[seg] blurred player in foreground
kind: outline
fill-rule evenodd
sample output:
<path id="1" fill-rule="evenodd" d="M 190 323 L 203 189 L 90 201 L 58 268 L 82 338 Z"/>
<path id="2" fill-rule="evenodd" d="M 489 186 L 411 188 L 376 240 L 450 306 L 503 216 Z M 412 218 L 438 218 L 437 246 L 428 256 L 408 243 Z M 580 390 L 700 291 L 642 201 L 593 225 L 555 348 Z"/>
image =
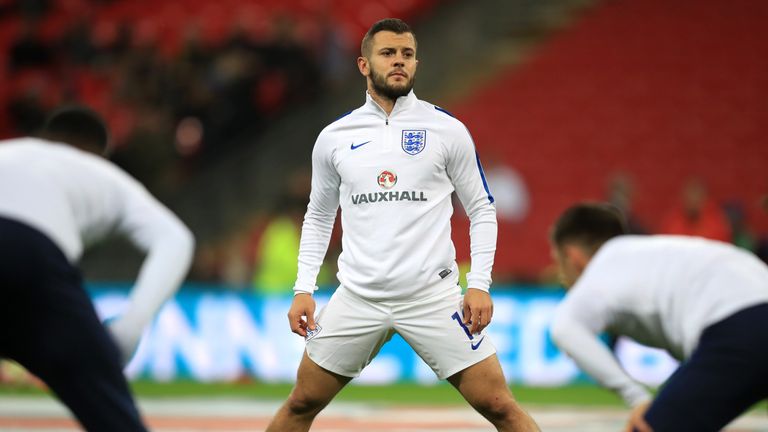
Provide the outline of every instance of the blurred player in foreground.
<path id="1" fill-rule="evenodd" d="M 581 204 L 564 211 L 552 229 L 552 251 L 568 293 L 556 313 L 551 329 L 554 342 L 573 358 L 582 369 L 604 386 L 619 393 L 628 405 L 633 408 L 627 431 L 718 431 L 755 403 L 768 397 L 768 267 L 750 253 L 729 244 L 701 238 L 665 235 L 643 236 L 625 235 L 625 223 L 613 208 L 597 204 Z M 630 337 L 642 344 L 664 349 L 683 362 L 652 402 L 650 392 L 627 375 L 598 335 L 603 331 Z"/>
<path id="2" fill-rule="evenodd" d="M 121 367 L 132 355 L 143 331 L 163 302 L 173 294 L 186 274 L 191 260 L 194 240 L 188 229 L 135 180 L 102 157 L 108 142 L 107 130 L 98 116 L 85 108 L 67 108 L 53 114 L 46 123 L 40 138 L 23 138 L 0 142 L 0 308 L 0 356 L 14 359 L 47 384 L 88 431 L 145 431 Z M 109 324 L 109 331 L 102 325 L 86 292 L 76 264 L 87 245 L 114 233 L 125 235 L 139 248 L 147 253 L 125 312 Z"/>
<path id="3" fill-rule="evenodd" d="M 299 367 L 296 385 L 287 401 L 277 413 L 267 431 L 308 431 L 314 418 L 351 379 L 357 376 L 395 332 L 400 334 L 441 379 L 449 380 L 473 407 L 502 431 L 538 431 L 532 419 L 517 405 L 507 385 L 494 348 L 484 331 L 492 316 L 492 303 L 489 290 L 497 233 L 495 210 L 471 137 L 462 123 L 434 105 L 418 100 L 412 90 L 417 65 L 415 36 L 406 23 L 396 19 L 386 19 L 374 24 L 363 39 L 358 66 L 367 83 L 367 103 L 322 130 L 313 150 L 312 191 L 302 230 L 295 296 L 288 315 L 292 331 L 306 338 L 306 352 Z M 312 296 L 339 205 L 341 209 L 343 233 L 338 275 L 341 285 L 315 320 L 315 302 Z M 455 189 L 471 220 L 471 271 L 468 275 L 468 289 L 462 301 L 454 250 L 450 236 L 451 194 Z"/>

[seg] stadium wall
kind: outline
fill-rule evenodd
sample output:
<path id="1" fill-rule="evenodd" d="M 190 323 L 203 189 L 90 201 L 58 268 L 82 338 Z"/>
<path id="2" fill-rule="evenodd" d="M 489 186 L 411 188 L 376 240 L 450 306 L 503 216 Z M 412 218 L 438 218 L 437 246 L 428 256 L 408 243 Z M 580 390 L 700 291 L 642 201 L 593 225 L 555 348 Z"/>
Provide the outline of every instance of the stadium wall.
<path id="1" fill-rule="evenodd" d="M 166 304 L 145 334 L 134 358 L 125 370 L 130 378 L 163 381 L 189 379 L 205 382 L 230 381 L 248 379 L 266 382 L 292 382 L 304 347 L 303 340 L 290 332 L 286 319 L 286 312 L 290 306 L 291 296 L 265 296 L 227 291 L 215 286 L 188 286 Z M 514 384 L 537 386 L 559 386 L 585 381 L 575 364 L 554 346 L 549 336 L 548 327 L 555 308 L 562 298 L 561 291 L 517 287 L 494 292 L 495 310 L 493 322 L 488 330 L 508 379 Z M 436 383 L 435 375 L 397 334 L 381 351 L 356 382 L 363 384 L 386 384 L 398 382 Z M 627 340 L 621 340 L 616 348 L 617 354 L 627 371 L 641 381 L 651 385 L 660 384 L 675 367 L 675 362 L 662 352 L 642 347 Z M 118 314 L 127 303 L 128 286 L 100 284 L 92 287 L 92 293 L 100 315 L 105 319 Z M 326 293 L 316 295 L 319 308 L 326 303 L 330 295 Z"/>

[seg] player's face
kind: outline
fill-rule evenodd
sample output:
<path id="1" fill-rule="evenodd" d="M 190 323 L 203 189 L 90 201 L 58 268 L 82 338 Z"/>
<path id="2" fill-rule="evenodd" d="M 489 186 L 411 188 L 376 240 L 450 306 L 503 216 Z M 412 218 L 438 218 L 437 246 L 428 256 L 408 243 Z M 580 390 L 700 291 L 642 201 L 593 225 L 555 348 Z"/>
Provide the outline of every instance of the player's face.
<path id="1" fill-rule="evenodd" d="M 551 246 L 551 255 L 557 267 L 560 282 L 565 288 L 569 288 L 577 281 L 584 267 L 580 265 L 580 261 L 573 256 L 572 250 L 568 247 L 561 247 Z"/>
<path id="2" fill-rule="evenodd" d="M 413 87 L 418 62 L 416 58 L 416 46 L 414 38 L 411 33 L 398 34 L 390 31 L 382 31 L 374 35 L 370 57 L 366 57 L 366 63 L 362 68 L 362 72 L 367 76 L 369 83 L 369 88 L 381 96 L 393 100 L 408 94 Z"/>

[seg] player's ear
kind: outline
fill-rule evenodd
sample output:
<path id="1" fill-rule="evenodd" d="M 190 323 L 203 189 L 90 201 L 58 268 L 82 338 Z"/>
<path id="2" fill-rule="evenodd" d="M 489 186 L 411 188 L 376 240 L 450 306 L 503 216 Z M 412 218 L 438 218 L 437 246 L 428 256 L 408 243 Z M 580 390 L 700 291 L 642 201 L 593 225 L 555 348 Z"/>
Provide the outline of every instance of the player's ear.
<path id="1" fill-rule="evenodd" d="M 368 60 L 365 56 L 361 56 L 357 58 L 357 65 L 360 72 L 363 76 L 368 77 L 370 73 L 370 69 Z"/>
<path id="2" fill-rule="evenodd" d="M 590 257 L 589 253 L 581 245 L 573 244 L 567 244 L 563 246 L 563 253 L 567 259 L 576 270 L 580 273 L 587 265 L 589 261 Z"/>

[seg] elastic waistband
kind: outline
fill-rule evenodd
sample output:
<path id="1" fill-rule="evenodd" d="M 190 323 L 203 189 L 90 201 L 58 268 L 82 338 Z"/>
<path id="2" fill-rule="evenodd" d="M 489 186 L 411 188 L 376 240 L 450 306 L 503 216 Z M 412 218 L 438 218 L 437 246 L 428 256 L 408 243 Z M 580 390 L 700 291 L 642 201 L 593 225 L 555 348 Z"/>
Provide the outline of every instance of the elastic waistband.
<path id="1" fill-rule="evenodd" d="M 356 293 L 351 289 L 342 283 L 337 289 L 337 293 L 347 296 L 359 299 L 368 302 L 376 302 L 389 305 L 400 305 L 431 300 L 437 297 L 453 295 L 461 293 L 461 287 L 451 281 L 440 281 L 423 288 L 416 292 L 419 294 L 409 297 L 399 298 L 373 298 L 362 296 Z"/>

